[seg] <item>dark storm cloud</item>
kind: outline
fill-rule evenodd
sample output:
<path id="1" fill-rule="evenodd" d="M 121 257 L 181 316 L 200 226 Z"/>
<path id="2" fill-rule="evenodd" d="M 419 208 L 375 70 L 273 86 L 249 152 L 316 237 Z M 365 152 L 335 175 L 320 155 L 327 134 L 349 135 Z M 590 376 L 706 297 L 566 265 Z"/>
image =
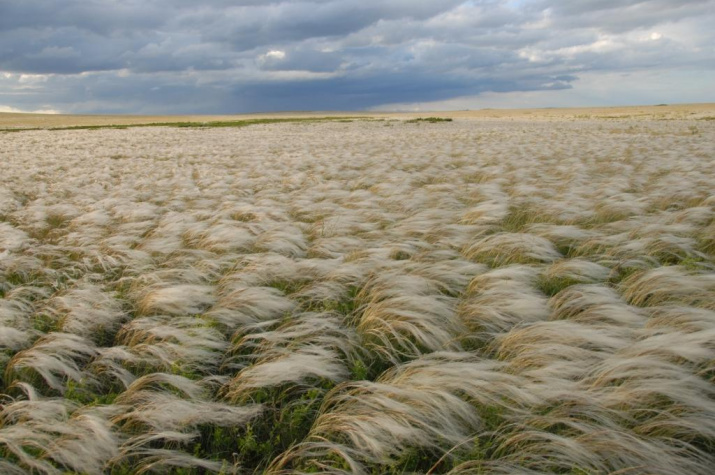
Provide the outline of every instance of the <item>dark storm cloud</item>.
<path id="1" fill-rule="evenodd" d="M 0 31 L 21 28 L 37 29 L 71 27 L 93 32 L 97 34 L 108 35 L 121 30 L 137 30 L 161 27 L 165 18 L 158 2 L 129 0 L 120 2 L 107 1 L 67 0 L 1 0 L 0 5 Z"/>
<path id="2" fill-rule="evenodd" d="M 324 110 L 329 109 L 348 110 L 352 108 L 367 108 L 383 104 L 387 96 L 393 102 L 410 102 L 418 98 L 424 101 L 432 101 L 480 93 L 486 91 L 507 92 L 519 90 L 555 89 L 568 88 L 568 82 L 576 78 L 568 76 L 557 78 L 549 76 L 533 76 L 525 78 L 497 78 L 484 77 L 480 78 L 453 76 L 445 77 L 437 72 L 414 75 L 408 71 L 392 73 L 388 72 L 369 77 L 347 76 L 319 81 L 295 81 L 289 90 L 279 83 L 264 84 L 256 83 L 237 88 L 233 93 L 234 101 L 248 110 L 260 109 L 269 111 L 290 110 Z"/>
<path id="3" fill-rule="evenodd" d="M 12 72 L 69 74 L 93 71 L 120 69 L 126 64 L 121 57 L 126 51 L 140 47 L 146 40 L 107 37 L 90 31 L 83 31 L 74 27 L 48 28 L 35 28 L 24 27 L 15 29 L 0 31 L 0 70 Z"/>
<path id="4" fill-rule="evenodd" d="M 381 20 L 400 19 L 412 19 L 423 20 L 445 11 L 459 4 L 459 0 L 424 1 L 402 0 L 384 1 L 378 0 L 344 0 L 319 3 L 297 2 L 277 3 L 254 7 L 233 8 L 217 13 L 215 20 L 208 31 L 207 37 L 212 40 L 229 42 L 234 49 L 247 50 L 266 44 L 305 40 L 310 38 L 343 36 L 360 30 Z"/>
<path id="5" fill-rule="evenodd" d="M 621 0 L 587 0 L 576 2 L 549 0 L 218 0 L 199 2 L 192 0 L 0 0 L 0 106 L 31 110 L 46 108 L 74 112 L 202 113 L 300 109 L 356 109 L 395 103 L 428 102 L 489 92 L 555 90 L 569 88 L 585 72 L 626 72 L 646 69 L 715 68 L 711 23 L 715 22 L 715 0 Z"/>

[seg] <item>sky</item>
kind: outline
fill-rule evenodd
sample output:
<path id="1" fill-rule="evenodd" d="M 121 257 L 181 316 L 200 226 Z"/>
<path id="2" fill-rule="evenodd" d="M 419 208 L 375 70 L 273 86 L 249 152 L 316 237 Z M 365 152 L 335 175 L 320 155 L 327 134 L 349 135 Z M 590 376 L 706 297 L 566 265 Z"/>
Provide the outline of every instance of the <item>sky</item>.
<path id="1" fill-rule="evenodd" d="M 221 114 L 301 110 L 451 110 L 493 108 L 594 106 L 705 102 L 715 101 L 715 0 L 248 0 L 0 0 L 0 112 L 179 114 Z"/>

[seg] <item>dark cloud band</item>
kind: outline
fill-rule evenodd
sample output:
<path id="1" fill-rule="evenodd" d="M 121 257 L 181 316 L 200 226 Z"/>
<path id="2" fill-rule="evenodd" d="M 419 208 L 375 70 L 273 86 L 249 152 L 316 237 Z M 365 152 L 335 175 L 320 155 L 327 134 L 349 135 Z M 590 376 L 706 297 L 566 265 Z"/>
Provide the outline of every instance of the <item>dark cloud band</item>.
<path id="1" fill-rule="evenodd" d="M 311 0 L 242 1 L 128 0 L 124 2 L 67 0 L 0 0 L 0 105 L 33 110 L 44 107 L 74 112 L 212 113 L 300 109 L 358 109 L 393 103 L 427 102 L 488 92 L 569 89 L 581 74 L 594 71 L 617 72 L 676 68 L 715 69 L 715 54 L 711 46 L 715 38 L 710 25 L 715 22 L 715 0 L 594 1 L 570 2 L 551 0 Z"/>

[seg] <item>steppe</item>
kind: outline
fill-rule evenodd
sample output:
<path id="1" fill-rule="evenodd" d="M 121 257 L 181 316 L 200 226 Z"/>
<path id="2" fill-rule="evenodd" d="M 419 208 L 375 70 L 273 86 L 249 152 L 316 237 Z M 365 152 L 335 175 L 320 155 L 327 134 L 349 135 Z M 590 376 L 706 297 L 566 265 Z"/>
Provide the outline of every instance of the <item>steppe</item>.
<path id="1" fill-rule="evenodd" d="M 562 120 L 596 118 L 605 119 L 621 119 L 632 118 L 662 120 L 687 119 L 700 120 L 715 120 L 715 104 L 704 103 L 700 104 L 663 104 L 656 106 L 636 106 L 614 107 L 515 109 L 487 109 L 441 112 L 367 112 L 359 111 L 337 112 L 333 111 L 319 112 L 310 111 L 298 112 L 259 113 L 235 115 L 135 115 L 79 115 L 16 113 L 0 113 L 0 129 L 11 128 L 40 128 L 84 126 L 129 125 L 178 122 L 209 122 L 237 120 L 340 117 L 344 116 L 370 118 L 412 119 L 425 116 L 449 118 L 487 120 L 491 119 L 536 120 Z"/>
<path id="2" fill-rule="evenodd" d="M 715 456 L 715 104 L 588 109 L 485 110 L 436 113 L 292 113 L 245 116 L 143 117 L 0 114 L 0 473 L 285 473 L 712 474 Z"/>

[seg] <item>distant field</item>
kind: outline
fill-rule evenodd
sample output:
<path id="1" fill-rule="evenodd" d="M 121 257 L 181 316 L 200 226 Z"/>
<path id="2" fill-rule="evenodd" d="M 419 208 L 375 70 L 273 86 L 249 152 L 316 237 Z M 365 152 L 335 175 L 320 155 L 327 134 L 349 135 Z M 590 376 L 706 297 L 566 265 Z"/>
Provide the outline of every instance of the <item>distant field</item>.
<path id="1" fill-rule="evenodd" d="M 190 115 L 182 116 L 142 116 L 120 115 L 77 115 L 0 113 L 0 129 L 19 128 L 53 128 L 76 127 L 96 127 L 101 126 L 124 125 L 129 126 L 134 125 L 180 123 L 204 123 L 238 121 L 307 119 L 361 115 L 366 114 L 354 113 L 340 113 L 327 112 L 323 113 L 290 113 L 268 114 L 218 115 L 213 116 L 203 115 L 194 116 Z"/>
<path id="2" fill-rule="evenodd" d="M 0 132 L 0 393 L 0 473 L 286 473 L 711 474 L 715 463 L 715 165 L 715 104 L 620 108 L 380 114 L 366 113 L 193 117 L 52 116 L 0 114 L 0 129 L 200 122 L 252 121 L 249 127 L 153 127 Z M 322 120 L 268 123 L 255 120 L 292 117 Z"/>
<path id="3" fill-rule="evenodd" d="M 404 119 L 432 116 L 466 119 L 517 119 L 540 120 L 589 119 L 595 118 L 610 119 L 638 118 L 643 119 L 704 119 L 715 120 L 715 104 L 691 104 L 665 105 L 657 106 L 608 107 L 596 108 L 512 109 L 488 109 L 469 111 L 431 112 L 397 112 L 393 113 L 371 112 L 294 112 L 211 116 L 201 115 L 169 116 L 94 115 L 68 115 L 0 113 L 0 128 L 45 128 L 79 126 L 123 125 L 180 122 L 210 122 L 267 119 L 316 118 L 341 116 Z"/>

